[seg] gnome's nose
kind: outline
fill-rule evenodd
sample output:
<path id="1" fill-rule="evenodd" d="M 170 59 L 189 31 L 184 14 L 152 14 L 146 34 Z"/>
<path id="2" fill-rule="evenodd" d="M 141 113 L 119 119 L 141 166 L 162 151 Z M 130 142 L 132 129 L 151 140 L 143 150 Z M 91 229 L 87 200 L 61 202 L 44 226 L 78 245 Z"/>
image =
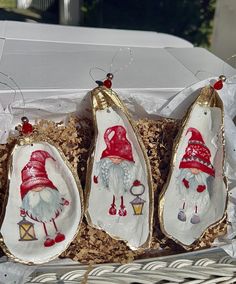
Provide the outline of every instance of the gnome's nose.
<path id="1" fill-rule="evenodd" d="M 39 186 L 37 187 L 32 189 L 32 191 L 39 192 L 43 190 L 45 188 L 41 186 Z"/>

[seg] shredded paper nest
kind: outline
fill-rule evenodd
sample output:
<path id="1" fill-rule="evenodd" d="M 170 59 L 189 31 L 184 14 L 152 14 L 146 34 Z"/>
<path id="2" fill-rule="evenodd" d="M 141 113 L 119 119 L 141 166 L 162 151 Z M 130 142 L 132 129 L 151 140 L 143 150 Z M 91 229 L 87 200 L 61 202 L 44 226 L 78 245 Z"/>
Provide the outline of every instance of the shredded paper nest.
<path id="1" fill-rule="evenodd" d="M 161 233 L 158 218 L 158 198 L 163 186 L 165 183 L 168 175 L 172 153 L 172 148 L 175 136 L 176 136 L 182 122 L 171 119 L 164 119 L 156 120 L 142 119 L 136 123 L 149 157 L 152 173 L 154 193 L 154 209 L 153 236 L 150 249 L 136 252 L 131 250 L 124 242 L 113 239 L 103 231 L 91 227 L 83 220 L 79 233 L 75 239 L 61 257 L 68 257 L 76 261 L 89 264 L 98 263 L 113 262 L 126 263 L 138 258 L 151 257 L 181 252 L 183 249 L 172 241 L 168 239 Z M 80 178 L 82 187 L 85 186 L 87 160 L 89 155 L 90 144 L 93 137 L 92 123 L 89 119 L 76 117 L 71 117 L 66 125 L 52 121 L 42 120 L 34 125 L 34 132 L 38 140 L 47 138 L 60 147 L 71 164 L 77 171 Z M 11 137 L 6 145 L 0 145 L 0 183 L 1 189 L 0 194 L 1 204 L 4 204 L 5 191 L 7 187 L 7 162 L 11 152 L 16 142 L 16 138 Z M 212 228 L 207 230 L 201 240 L 193 244 L 190 249 L 197 249 L 209 247 L 213 241 L 215 237 L 226 233 L 226 221 Z M 5 208 L 2 208 L 3 213 Z"/>

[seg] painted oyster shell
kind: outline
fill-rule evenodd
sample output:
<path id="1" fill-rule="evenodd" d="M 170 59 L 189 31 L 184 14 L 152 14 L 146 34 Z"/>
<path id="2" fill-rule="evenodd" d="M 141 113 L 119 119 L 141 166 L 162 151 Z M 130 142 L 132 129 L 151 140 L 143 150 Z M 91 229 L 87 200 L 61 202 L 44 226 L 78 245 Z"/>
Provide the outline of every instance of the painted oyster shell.
<path id="1" fill-rule="evenodd" d="M 150 169 L 144 147 L 124 105 L 113 91 L 104 87 L 98 87 L 91 92 L 96 130 L 95 136 L 96 138 L 94 148 L 92 152 L 88 168 L 87 191 L 87 197 L 86 216 L 90 225 L 103 230 L 116 239 L 121 239 L 127 242 L 127 245 L 134 249 L 141 247 L 148 247 L 152 231 L 153 197 L 151 181 Z"/>
<path id="2" fill-rule="evenodd" d="M 54 146 L 46 142 L 33 142 L 29 144 L 21 141 L 21 145 L 16 145 L 13 150 L 9 164 L 9 177 L 8 194 L 6 202 L 5 214 L 1 226 L 2 247 L 6 254 L 18 261 L 29 264 L 33 263 L 37 264 L 46 262 L 60 255 L 69 245 L 76 235 L 78 231 L 83 212 L 82 193 L 79 180 L 67 161 L 64 155 Z"/>
<path id="3" fill-rule="evenodd" d="M 159 207 L 159 211 L 162 231 L 168 236 L 186 248 L 192 244 L 202 236 L 206 229 L 217 223 L 222 221 L 225 217 L 227 194 L 227 189 L 226 180 L 224 174 L 224 149 L 223 104 L 217 92 L 211 87 L 205 87 L 201 91 L 197 99 L 190 109 L 186 116 L 184 124 L 176 140 L 172 160 L 171 169 L 167 183 L 161 195 Z"/>

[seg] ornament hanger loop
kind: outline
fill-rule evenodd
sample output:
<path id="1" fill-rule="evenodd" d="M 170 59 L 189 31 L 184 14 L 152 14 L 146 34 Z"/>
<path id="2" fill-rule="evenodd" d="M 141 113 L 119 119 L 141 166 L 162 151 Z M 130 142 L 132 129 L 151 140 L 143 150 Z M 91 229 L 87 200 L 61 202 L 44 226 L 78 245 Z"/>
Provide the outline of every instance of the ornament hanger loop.
<path id="1" fill-rule="evenodd" d="M 93 75 L 93 71 L 97 70 L 102 71 L 105 75 L 107 73 L 104 69 L 97 67 L 91 67 L 89 71 L 89 74 L 92 80 L 95 82 L 98 80 L 96 79 L 95 79 Z M 100 80 L 105 80 L 106 77 L 104 77 Z"/>
<path id="2" fill-rule="evenodd" d="M 18 90 L 21 96 L 24 108 L 23 109 L 23 117 L 25 113 L 25 100 L 22 92 L 21 89 L 14 79 L 10 76 L 6 74 L 5 73 L 0 71 L 0 74 L 7 78 L 8 80 L 14 84 L 14 87 L 10 86 L 9 84 L 4 82 L 0 82 L 1 85 L 5 85 L 6 86 L 10 89 L 14 91 L 13 103 L 15 101 L 17 93 L 17 89 Z M 12 108 L 10 103 L 9 108 L 11 115 L 12 113 Z"/>
<path id="3" fill-rule="evenodd" d="M 125 69 L 129 67 L 129 65 L 131 65 L 134 59 L 133 57 L 133 53 L 131 48 L 127 47 L 128 48 L 121 48 L 116 52 L 111 61 L 110 68 L 110 73 L 114 74 L 112 75 L 119 73 Z M 124 54 L 127 50 L 129 59 L 127 63 L 125 63 L 115 70 L 113 70 L 114 66 L 114 64 L 117 60 L 119 63 L 120 60 L 118 60 L 117 59 L 119 55 L 123 55 L 121 56 L 125 57 L 125 54 Z"/>
<path id="4" fill-rule="evenodd" d="M 232 55 L 226 59 L 226 64 L 228 61 L 228 65 L 230 60 L 235 58 L 235 60 L 233 64 L 232 63 L 233 68 L 236 68 L 236 54 L 234 54 Z M 230 63 L 230 65 L 231 65 L 231 64 Z"/>
<path id="5" fill-rule="evenodd" d="M 224 62 L 223 68 L 224 72 L 223 74 L 227 73 L 225 71 L 226 67 L 228 64 L 232 66 L 235 70 L 236 66 L 236 54 L 233 54 L 233 55 L 227 58 L 226 61 L 227 62 Z M 236 83 L 236 71 L 235 74 L 232 76 L 228 78 L 227 79 L 225 83 L 228 85 L 235 85 Z M 232 64 L 229 63 L 230 60 L 234 59 L 232 60 L 234 60 Z"/>
<path id="6" fill-rule="evenodd" d="M 100 86 L 104 86 L 108 88 L 111 88 L 112 84 L 112 82 L 111 82 L 114 77 L 114 75 L 119 73 L 125 69 L 129 67 L 129 66 L 133 61 L 133 56 L 132 49 L 130 48 L 120 48 L 114 55 L 112 58 L 111 63 L 109 69 L 109 71 L 103 69 L 99 67 L 94 67 L 90 68 L 89 73 L 89 74 L 93 81 L 97 83 Z M 102 77 L 99 78 L 93 74 L 95 70 L 103 71 L 101 72 L 107 75 L 106 76 L 101 78 Z M 125 51 L 128 51 L 128 54 L 129 60 L 126 60 Z M 122 65 L 119 67 L 115 68 L 115 64 L 118 65 Z M 119 54 L 121 57 L 118 59 Z M 125 59 L 125 63 L 123 62 Z"/>

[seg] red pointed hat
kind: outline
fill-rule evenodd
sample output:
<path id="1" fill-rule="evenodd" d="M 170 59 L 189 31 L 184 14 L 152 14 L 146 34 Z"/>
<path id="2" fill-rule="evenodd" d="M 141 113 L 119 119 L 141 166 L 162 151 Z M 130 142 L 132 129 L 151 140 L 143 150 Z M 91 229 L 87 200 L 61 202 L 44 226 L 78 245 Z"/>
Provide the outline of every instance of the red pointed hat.
<path id="1" fill-rule="evenodd" d="M 190 131 L 192 134 L 190 138 L 189 137 L 188 145 L 186 148 L 185 153 L 180 163 L 179 168 L 195 168 L 200 170 L 212 176 L 215 176 L 215 171 L 210 161 L 211 155 L 209 148 L 206 146 L 201 134 L 196 128 L 189 128 L 186 133 L 186 136 Z"/>
<path id="2" fill-rule="evenodd" d="M 30 159 L 30 160 L 21 171 L 22 183 L 20 187 L 22 200 L 27 193 L 34 188 L 42 186 L 43 187 L 48 187 L 52 189 L 56 189 L 56 187 L 48 177 L 45 167 L 46 159 L 50 158 L 54 160 L 55 162 L 55 160 L 48 152 L 41 150 L 37 150 L 33 152 L 32 153 Z"/>
<path id="3" fill-rule="evenodd" d="M 116 126 L 114 126 L 107 129 L 104 134 L 104 138 L 106 145 L 106 149 L 102 152 L 101 159 L 107 157 L 118 157 L 128 161 L 134 162 L 132 151 L 132 147 L 126 136 L 126 131 L 124 127 L 120 125 Z M 110 139 L 109 136 L 113 131 L 114 133 L 113 135 Z"/>

